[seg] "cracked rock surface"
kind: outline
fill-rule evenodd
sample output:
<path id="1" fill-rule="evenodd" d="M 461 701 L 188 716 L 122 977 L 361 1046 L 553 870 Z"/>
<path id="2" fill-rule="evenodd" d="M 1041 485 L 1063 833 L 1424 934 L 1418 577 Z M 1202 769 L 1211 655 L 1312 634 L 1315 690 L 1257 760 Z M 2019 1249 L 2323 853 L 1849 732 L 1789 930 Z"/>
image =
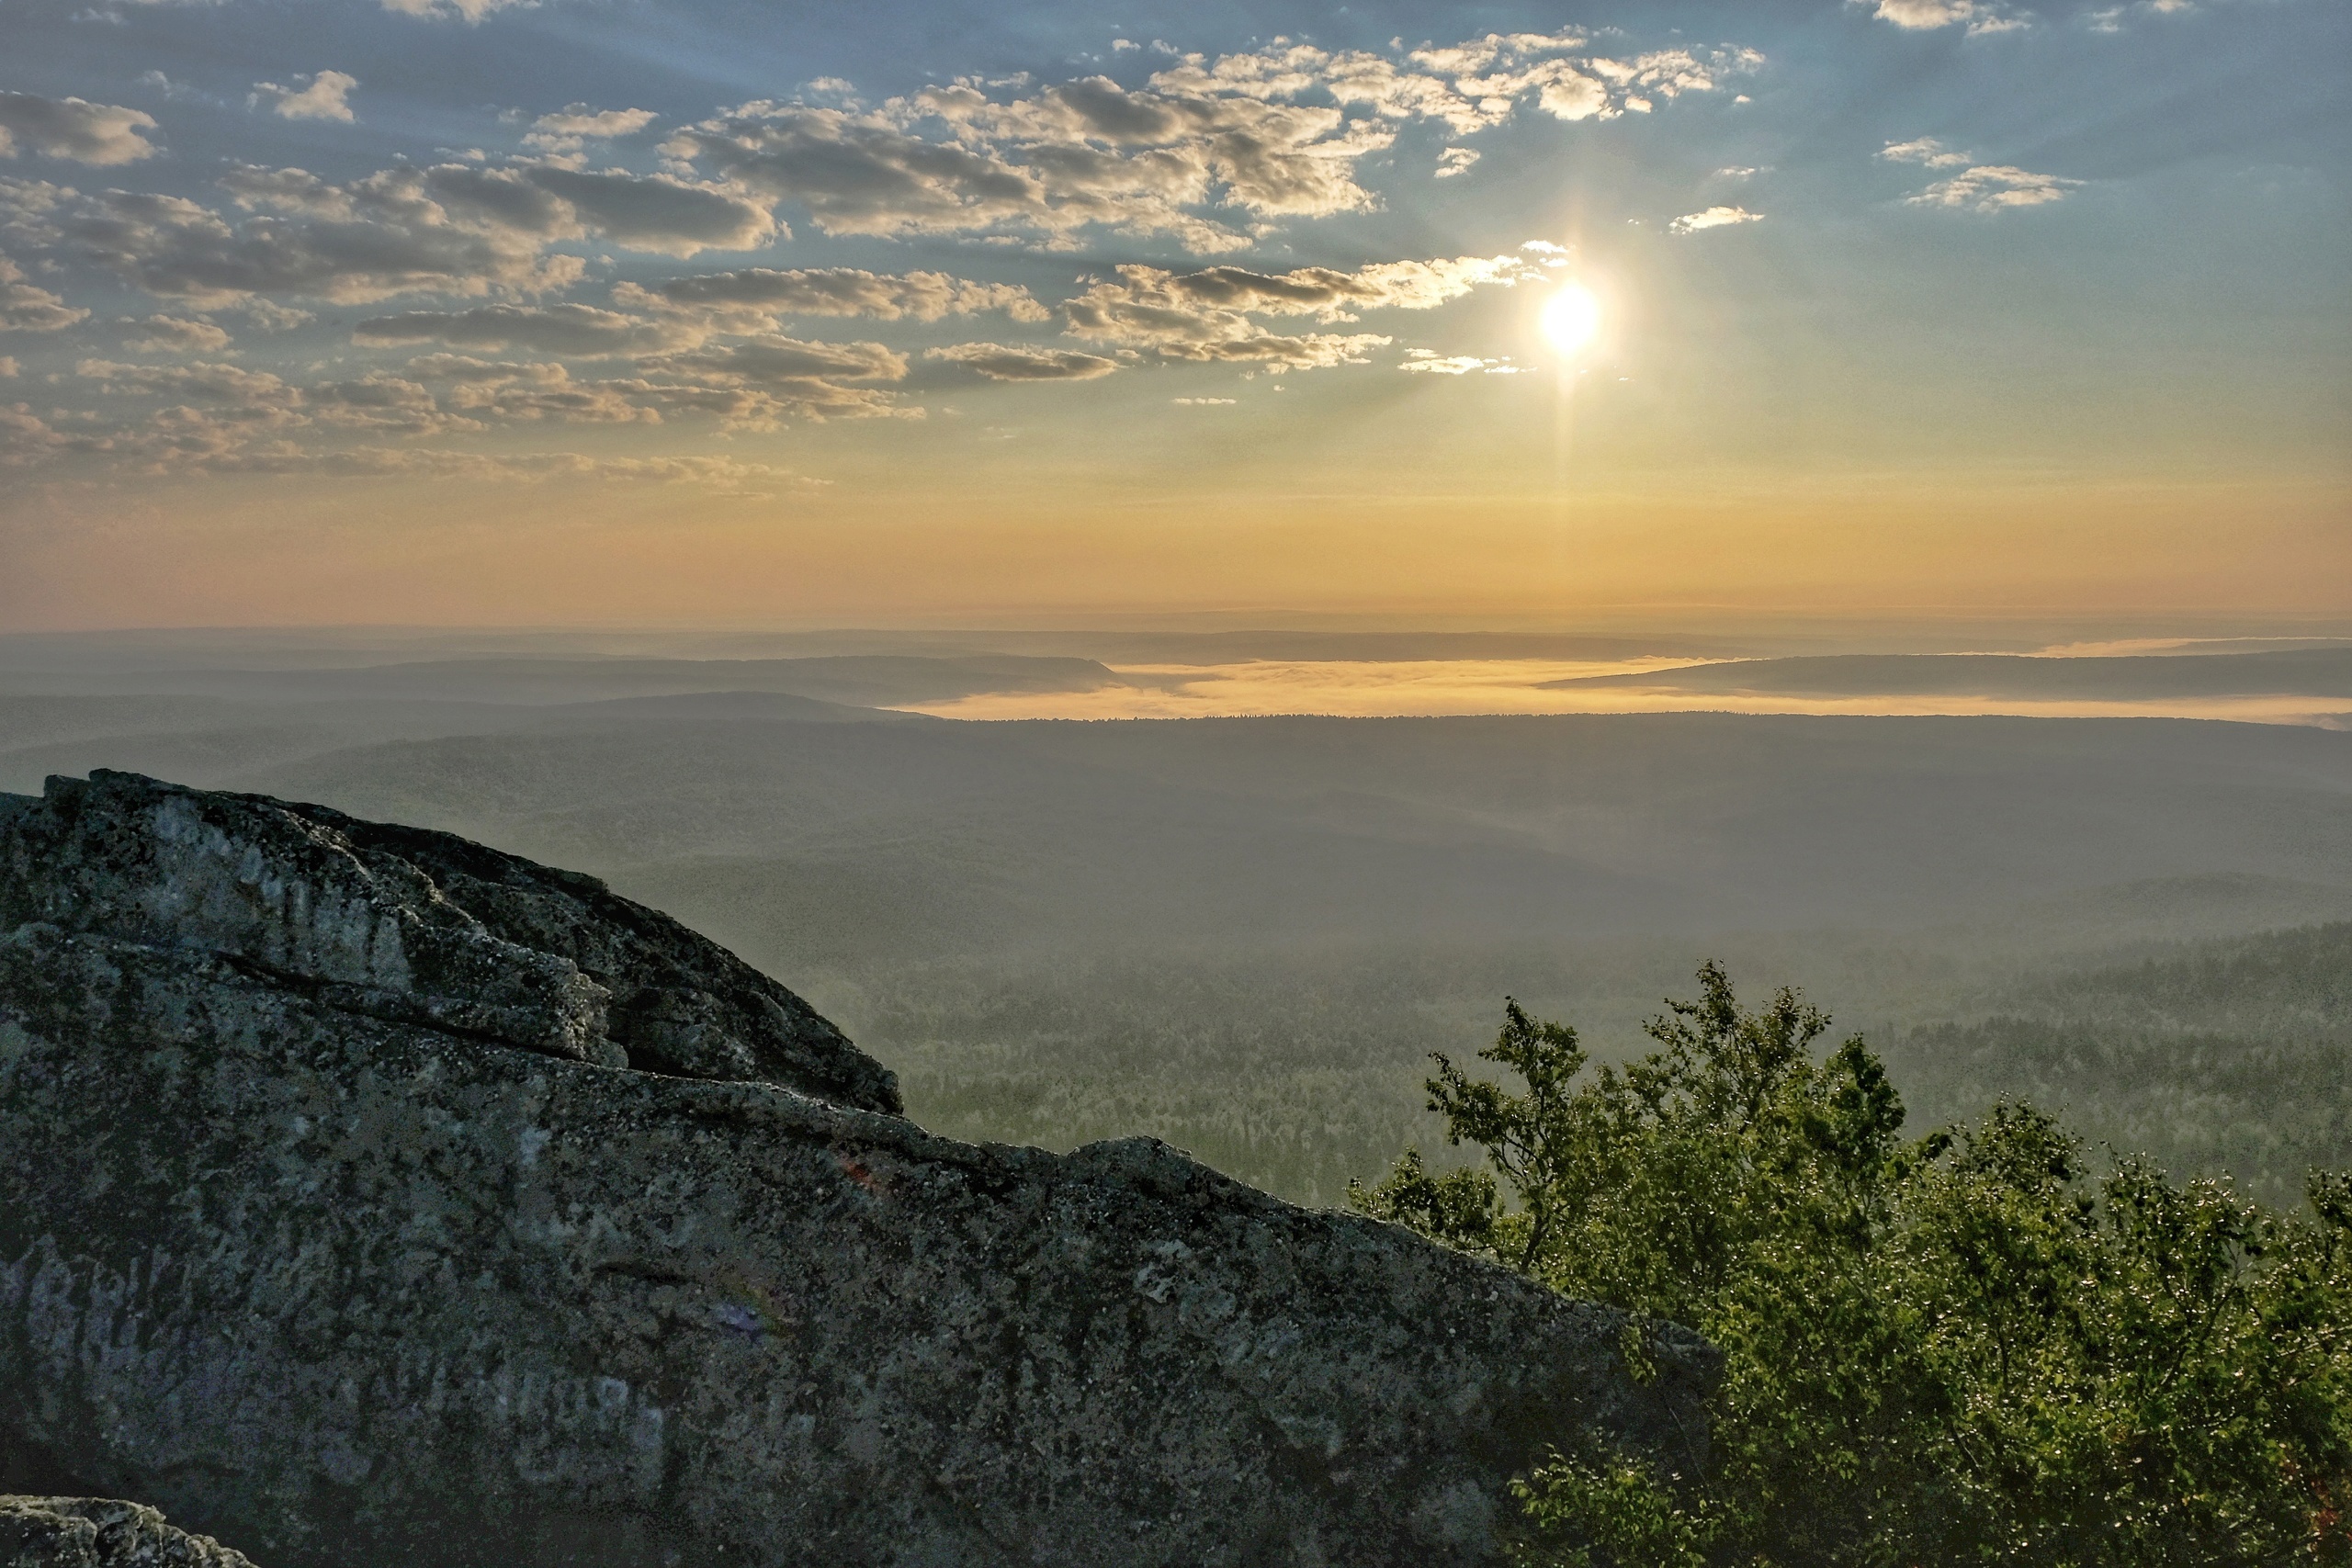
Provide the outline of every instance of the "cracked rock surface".
<path id="1" fill-rule="evenodd" d="M 1317 1565 L 1412 1568 L 1491 1561 L 1511 1476 L 1559 1445 L 1597 1434 L 1687 1456 L 1713 1353 L 1669 1337 L 1659 1377 L 1637 1383 L 1617 1351 L 1623 1319 L 1364 1218 L 1303 1210 L 1242 1186 L 1148 1138 L 1093 1145 L 1069 1155 L 943 1140 L 899 1118 L 895 1079 L 790 992 L 690 931 L 596 884 L 443 834 L 357 821 L 325 809 L 101 773 L 0 802 L 0 1456 L 32 1455 L 78 1486 L 143 1498 L 284 1568 L 380 1561 L 425 1568 L 549 1565 Z"/>
<path id="2" fill-rule="evenodd" d="M 155 1508 L 111 1499 L 0 1495 L 0 1568 L 254 1568 L 249 1559 L 207 1537 L 191 1535 L 172 1527 Z"/>

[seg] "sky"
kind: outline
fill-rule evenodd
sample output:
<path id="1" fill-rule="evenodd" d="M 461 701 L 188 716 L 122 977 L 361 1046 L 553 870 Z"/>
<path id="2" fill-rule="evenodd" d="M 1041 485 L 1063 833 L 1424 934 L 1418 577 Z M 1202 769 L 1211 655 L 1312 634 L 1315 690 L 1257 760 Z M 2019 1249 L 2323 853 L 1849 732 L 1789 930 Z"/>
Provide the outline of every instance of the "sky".
<path id="1" fill-rule="evenodd" d="M 2335 0 L 1748 0 L 1742 4 L 767 4 L 722 0 L 0 0 L 0 630 L 172 625 L 1004 624 L 1160 615 L 1381 617 L 1400 624 L 1565 626 L 1740 614 L 2078 617 L 2118 627 L 2308 626 L 2352 619 L 2352 8 Z"/>

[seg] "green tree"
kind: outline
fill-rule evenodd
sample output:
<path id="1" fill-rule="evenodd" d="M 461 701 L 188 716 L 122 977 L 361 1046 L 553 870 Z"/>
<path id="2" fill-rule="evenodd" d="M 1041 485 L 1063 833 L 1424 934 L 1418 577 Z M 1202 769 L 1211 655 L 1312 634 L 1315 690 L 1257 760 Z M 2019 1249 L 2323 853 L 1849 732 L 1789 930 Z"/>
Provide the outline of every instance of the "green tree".
<path id="1" fill-rule="evenodd" d="M 1378 1187 L 1351 1189 L 1359 1208 L 1629 1314 L 1628 1349 L 1638 1369 L 1650 1325 L 1668 1318 L 1694 1327 L 1725 1352 L 1703 1471 L 1654 1455 L 1597 1450 L 1560 1455 L 1523 1481 L 1531 1561 L 1690 1568 L 1896 1568 L 1932 1562 L 2124 1566 L 2352 1562 L 2352 1177 L 2313 1176 L 2307 1212 L 2289 1217 L 2246 1204 L 2220 1181 L 2175 1184 L 2148 1164 L 2126 1159 L 2095 1180 L 2076 1141 L 2050 1115 L 2006 1104 L 1973 1126 L 1905 1139 L 1901 1099 L 1859 1037 L 1817 1054 L 1829 1020 L 1785 989 L 1760 1011 L 1742 1008 L 1720 966 L 1700 970 L 1701 993 L 1649 1023 L 1659 1049 L 1623 1068 L 1590 1066 L 1572 1030 L 1532 1019 L 1513 1001 L 1487 1061 L 1516 1075 L 1524 1090 L 1464 1072 L 1441 1055 L 1428 1089 L 1452 1142 L 1484 1151 L 1484 1168 L 1434 1175 L 1410 1152 Z"/>

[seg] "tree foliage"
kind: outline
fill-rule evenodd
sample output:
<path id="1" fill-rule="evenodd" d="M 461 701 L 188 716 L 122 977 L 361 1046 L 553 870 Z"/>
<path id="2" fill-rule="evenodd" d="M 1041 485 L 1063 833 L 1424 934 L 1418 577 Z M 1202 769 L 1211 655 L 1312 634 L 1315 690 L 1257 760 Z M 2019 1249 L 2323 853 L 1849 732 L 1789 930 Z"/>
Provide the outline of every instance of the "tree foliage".
<path id="1" fill-rule="evenodd" d="M 1896 1568 L 1927 1563 L 1996 1562 L 2072 1568 L 2352 1562 L 2352 1176 L 2313 1174 L 2303 1213 L 2268 1213 L 2215 1179 L 2177 1184 L 2148 1163 L 2124 1158 L 2100 1177 L 2059 1122 L 2026 1104 L 2003 1104 L 1972 1125 L 1906 1138 L 1902 1103 L 1879 1060 L 1859 1037 L 1819 1053 L 1829 1020 L 1787 989 L 1752 1011 L 1712 963 L 1699 972 L 1701 992 L 1648 1024 L 1658 1049 L 1623 1068 L 1589 1066 L 1574 1032 L 1508 1006 L 1499 1039 L 1480 1056 L 1518 1077 L 1516 1089 L 1438 1057 L 1428 1092 L 1453 1141 L 1484 1150 L 1485 1168 L 1433 1175 L 1409 1152 L 1377 1188 L 1351 1190 L 1359 1208 L 1626 1312 L 1637 1370 L 1649 1325 L 1667 1318 L 1695 1327 L 1726 1353 L 1703 1465 L 1634 1451 L 1563 1453 L 1522 1481 L 1530 1561 L 1642 1568 Z"/>

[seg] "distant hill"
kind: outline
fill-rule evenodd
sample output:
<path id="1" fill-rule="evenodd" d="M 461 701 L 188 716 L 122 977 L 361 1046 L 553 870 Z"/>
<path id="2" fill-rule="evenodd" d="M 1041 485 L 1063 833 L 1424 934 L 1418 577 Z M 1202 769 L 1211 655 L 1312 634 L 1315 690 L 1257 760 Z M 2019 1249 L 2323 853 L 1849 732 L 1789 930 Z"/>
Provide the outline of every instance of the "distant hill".
<path id="1" fill-rule="evenodd" d="M 2352 700 L 2352 646 L 2220 654 L 2056 657 L 2007 654 L 1843 654 L 1713 662 L 1653 671 L 1555 681 L 1543 683 L 1544 689 L 1634 688 L 1715 694 L 1767 694 L 1797 696 L 1902 696 L 1941 695 L 2119 701 L 2201 696 L 2290 695 Z"/>

